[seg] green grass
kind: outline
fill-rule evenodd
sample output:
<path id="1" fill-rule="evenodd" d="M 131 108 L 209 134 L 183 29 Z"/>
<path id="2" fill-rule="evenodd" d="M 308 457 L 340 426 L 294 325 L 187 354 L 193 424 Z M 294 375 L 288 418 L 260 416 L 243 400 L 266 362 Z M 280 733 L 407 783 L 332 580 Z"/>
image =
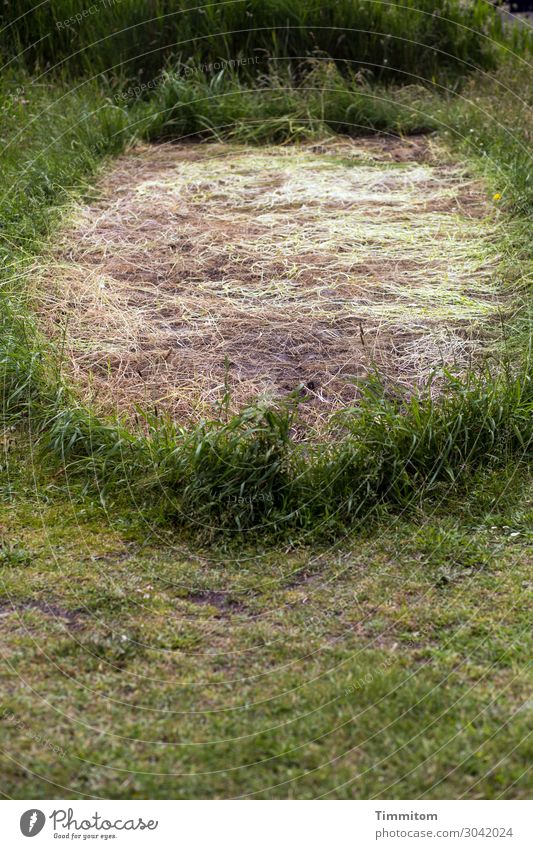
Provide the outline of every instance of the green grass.
<path id="1" fill-rule="evenodd" d="M 11 14 L 4 11 L 5 23 L 0 42 L 0 50 L 14 62 L 24 62 L 43 71 L 48 67 L 66 67 L 71 74 L 105 73 L 114 78 L 124 75 L 150 81 L 175 56 L 196 66 L 220 61 L 259 58 L 258 64 L 246 65 L 247 72 L 262 73 L 264 58 L 291 59 L 296 67 L 300 59 L 320 53 L 335 57 L 338 63 L 354 62 L 356 70 L 367 69 L 376 77 L 415 75 L 431 80 L 433 76 L 456 77 L 476 67 L 495 67 L 496 43 L 505 40 L 499 17 L 490 4 L 476 0 L 468 4 L 453 0 L 441 3 L 437 12 L 433 0 L 404 0 L 399 4 L 361 0 L 343 0 L 330 4 L 314 0 L 239 0 L 222 3 L 170 2 L 166 0 L 122 0 L 118 3 L 86 5 L 86 15 L 75 0 L 54 0 L 37 6 L 29 0 L 21 0 Z M 525 37 L 517 33 L 513 39 L 518 42 Z"/>
<path id="2" fill-rule="evenodd" d="M 3 791 L 14 798 L 81 798 L 85 795 L 115 798 L 201 798 L 249 796 L 256 798 L 527 798 L 525 772 L 532 753 L 524 739 L 530 726 L 527 667 L 532 649 L 529 622 L 531 501 L 527 469 L 478 476 L 464 501 L 433 508 L 339 541 L 334 547 L 263 553 L 243 542 L 232 552 L 192 547 L 168 531 L 156 542 L 141 513 L 107 513 L 76 489 L 66 493 L 22 458 L 21 448 L 9 447 L 1 480 L 0 528 L 29 555 L 29 560 L 1 565 L 4 699 L 0 716 L 3 736 Z"/>
<path id="3" fill-rule="evenodd" d="M 2 190 L 0 201 L 2 423 L 4 427 L 0 468 L 0 564 L 5 687 L 2 708 L 4 793 L 16 798 L 145 797 L 415 798 L 525 798 L 530 722 L 526 671 L 531 651 L 529 622 L 532 398 L 530 359 L 531 213 L 531 84 L 525 72 L 526 35 L 503 35 L 487 4 L 447 4 L 447 17 L 424 15 L 433 4 L 341 3 L 238 3 L 165 18 L 166 4 L 149 4 L 154 22 L 114 36 L 146 17 L 144 4 L 124 1 L 107 15 L 89 15 L 80 27 L 56 27 L 78 5 L 64 1 L 42 5 L 13 28 L 25 60 L 15 60 L 4 30 L 3 52 L 10 64 L 0 77 Z M 139 139 L 222 138 L 257 143 L 376 131 L 395 133 L 433 131 L 487 181 L 487 191 L 501 195 L 503 285 L 518 289 L 524 306 L 507 329 L 507 350 L 482 373 L 451 381 L 441 399 L 407 397 L 371 378 L 358 408 L 338 417 L 328 443 L 293 442 L 293 410 L 256 408 L 188 430 L 157 416 L 140 416 L 139 430 L 95 416 L 61 372 L 61 360 L 35 332 L 26 290 L 27 274 L 73 197 L 88 196 L 104 162 Z M 220 71 L 197 64 L 252 56 L 263 59 Z M 319 28 L 325 26 L 387 31 L 390 39 Z M 237 32 L 252 6 L 256 31 Z M 129 87 L 158 78 L 156 86 L 129 93 Z M 456 23 L 482 30 L 499 42 L 491 42 Z M 416 87 L 407 71 L 425 77 Z"/>
<path id="4" fill-rule="evenodd" d="M 179 138 L 221 138 L 246 143 L 280 143 L 322 136 L 328 132 L 354 134 L 382 131 L 400 134 L 426 132 L 436 128 L 436 124 L 413 104 L 412 93 L 397 86 L 392 87 L 365 81 L 351 73 L 342 74 L 329 59 L 316 59 L 306 63 L 296 82 L 292 75 L 270 67 L 268 76 L 258 86 L 242 81 L 236 71 L 225 70 L 210 78 L 204 72 L 194 72 L 185 76 L 178 70 L 170 68 L 162 76 L 149 104 L 138 103 L 132 112 L 135 123 L 136 111 L 140 114 L 139 127 L 148 138 L 158 141 Z"/>
<path id="5" fill-rule="evenodd" d="M 105 97 L 101 86 L 94 83 L 80 83 L 77 87 L 58 79 L 36 84 L 27 73 L 7 73 L 0 77 L 0 95 L 2 103 L 1 149 L 3 182 L 0 203 L 1 220 L 0 247 L 4 281 L 9 272 L 17 273 L 21 260 L 36 253 L 57 217 L 57 207 L 67 202 L 74 191 L 87 191 L 86 180 L 102 162 L 102 156 L 119 153 L 129 135 L 127 131 L 129 121 L 125 112 Z"/>
<path id="6" fill-rule="evenodd" d="M 124 427 L 104 425 L 84 410 L 61 401 L 62 406 L 43 411 L 41 452 L 50 460 L 54 457 L 70 481 L 81 477 L 96 487 L 100 498 L 113 504 L 125 490 L 139 507 L 158 508 L 162 516 L 180 526 L 197 531 L 200 535 L 221 533 L 290 534 L 300 530 L 315 536 L 336 534 L 362 521 L 367 523 L 386 506 L 390 509 L 404 508 L 451 487 L 462 491 L 470 485 L 471 475 L 480 466 L 504 467 L 531 453 L 533 410 L 533 386 L 529 374 L 495 380 L 489 374 L 466 383 L 450 377 L 450 389 L 438 400 L 387 398 L 387 391 L 378 381 L 370 380 L 357 407 L 342 414 L 330 440 L 297 444 L 290 438 L 295 412 L 252 407 L 226 421 L 211 421 L 187 431 L 164 419 L 149 418 L 149 434 L 136 436 Z"/>
<path id="7" fill-rule="evenodd" d="M 239 533 L 245 528 L 277 535 L 302 530 L 331 534 L 386 506 L 400 508 L 433 493 L 435 486 L 467 486 L 469 473 L 485 463 L 505 465 L 531 451 L 532 398 L 529 347 L 528 266 L 529 233 L 522 215 L 532 206 L 523 143 L 529 132 L 527 115 L 506 139 L 475 118 L 494 107 L 497 84 L 479 80 L 477 95 L 446 97 L 429 92 L 417 107 L 408 88 L 394 98 L 391 90 L 357 89 L 356 81 L 343 77 L 328 63 L 313 64 L 302 89 L 276 77 L 268 86 L 252 90 L 231 73 L 208 80 L 202 73 L 185 81 L 169 72 L 151 100 L 116 104 L 94 83 L 71 88 L 64 82 L 52 87 L 33 87 L 7 104 L 5 167 L 10 180 L 2 201 L 4 228 L 1 241 L 5 268 L 0 357 L 3 374 L 4 420 L 23 414 L 52 466 L 54 458 L 70 477 L 81 474 L 110 503 L 119 492 L 159 506 L 161 518 L 198 530 L 206 527 Z M 358 131 L 366 119 L 365 131 L 382 127 L 416 129 L 420 114 L 427 125 L 447 127 L 450 143 L 470 152 L 484 132 L 485 154 L 471 160 L 502 191 L 502 203 L 517 217 L 502 248 L 507 278 L 523 291 L 524 310 L 516 320 L 505 366 L 494 362 L 486 371 L 463 382 L 451 378 L 443 398 L 404 398 L 375 378 L 363 387 L 363 402 L 333 423 L 329 444 L 293 444 L 291 424 L 298 410 L 250 408 L 227 421 L 208 421 L 189 431 L 160 417 L 147 416 L 141 433 L 118 422 L 100 420 L 77 399 L 60 374 L 60 365 L 35 334 L 19 282 L 31 257 L 53 230 L 58 208 L 74 194 L 89 190 L 88 181 L 106 155 L 115 154 L 139 137 L 227 135 L 248 141 L 285 140 L 312 133 L 318 136 L 335 128 L 350 129 L 346 116 L 361 109 Z M 498 85 L 510 86 L 517 75 L 506 66 Z M 515 98 L 530 96 L 527 88 L 516 91 Z M 476 133 L 465 133 L 468 121 Z"/>

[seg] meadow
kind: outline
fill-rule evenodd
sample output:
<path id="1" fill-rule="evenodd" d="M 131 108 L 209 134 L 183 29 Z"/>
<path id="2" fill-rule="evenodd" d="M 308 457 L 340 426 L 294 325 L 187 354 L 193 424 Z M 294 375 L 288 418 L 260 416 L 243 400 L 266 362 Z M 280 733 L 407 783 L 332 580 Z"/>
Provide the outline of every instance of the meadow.
<path id="1" fill-rule="evenodd" d="M 14 14 L 4 8 L 0 31 L 2 142 L 0 351 L 3 437 L 1 545 L 7 686 L 2 719 L 5 735 L 5 793 L 13 797 L 274 796 L 514 798 L 526 795 L 527 662 L 531 646 L 527 625 L 533 391 L 531 366 L 532 42 L 528 27 L 506 26 L 490 3 L 370 2 L 237 2 L 204 4 L 105 0 L 82 8 L 73 0 L 58 0 L 37 6 L 23 0 Z M 43 332 L 33 281 L 76 204 L 98 203 L 100 183 L 119 159 L 145 144 L 253 147 L 319 145 L 332 138 L 397 140 L 426 139 L 461 168 L 465 181 L 481 181 L 494 226 L 495 284 L 506 300 L 493 345 L 467 369 L 443 368 L 415 390 L 392 381 L 375 366 L 358 385 L 357 402 L 338 411 L 317 429 L 307 425 L 301 387 L 273 403 L 235 404 L 229 382 L 209 416 L 190 424 L 155 406 L 137 406 L 133 416 L 104 414 L 81 390 L 60 347 Z M 428 269 L 412 271 L 417 286 Z"/>

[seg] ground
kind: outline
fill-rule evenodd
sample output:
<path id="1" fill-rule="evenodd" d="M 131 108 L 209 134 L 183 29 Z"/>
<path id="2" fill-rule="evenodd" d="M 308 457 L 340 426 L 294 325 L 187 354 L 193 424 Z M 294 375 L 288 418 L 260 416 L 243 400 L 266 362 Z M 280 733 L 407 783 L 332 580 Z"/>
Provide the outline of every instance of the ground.
<path id="1" fill-rule="evenodd" d="M 3 658 L 3 793 L 18 798 L 202 798 L 206 797 L 305 798 L 526 798 L 531 705 L 527 666 L 531 651 L 531 548 L 528 477 L 525 471 L 487 473 L 470 483 L 468 495 L 394 516 L 326 547 L 268 550 L 246 547 L 202 550 L 167 528 L 147 527 L 145 516 L 107 512 L 77 490 L 66 491 L 59 479 L 45 480 L 27 458 L 32 453 L 13 434 L 6 436 L 1 481 L 1 510 L 3 599 L 0 614 Z"/>
<path id="2" fill-rule="evenodd" d="M 259 397 L 275 400 L 297 391 L 307 396 L 301 411 L 308 420 L 327 420 L 333 411 L 356 401 L 358 381 L 375 368 L 388 378 L 406 387 L 423 386 L 435 371 L 434 386 L 443 367 L 463 371 L 499 332 L 507 304 L 498 276 L 498 212 L 483 183 L 454 161 L 431 138 L 385 139 L 331 138 L 322 143 L 269 147 L 193 144 L 144 146 L 118 159 L 100 180 L 94 201 L 71 208 L 60 238 L 35 275 L 36 307 L 47 333 L 56 339 L 67 356 L 67 367 L 97 405 L 129 412 L 135 405 L 166 410 L 183 422 L 213 416 L 228 390 L 235 410 Z"/>
<path id="3" fill-rule="evenodd" d="M 331 545 L 306 538 L 315 528 L 273 540 L 247 534 L 201 543 L 145 503 L 137 510 L 131 492 L 95 494 L 88 477 L 72 476 L 38 452 L 45 437 L 28 427 L 5 430 L 0 475 L 0 628 L 2 653 L 2 793 L 15 798 L 527 798 L 532 703 L 527 673 L 531 650 L 531 475 L 519 453 L 451 466 L 450 480 L 391 512 L 383 505 Z M 96 406 L 130 412 L 135 402 L 161 404 L 184 419 L 214 409 L 229 388 L 237 405 L 258 392 L 275 396 L 302 386 L 317 417 L 354 398 L 354 384 L 340 378 L 361 377 L 376 361 L 388 376 L 408 386 L 424 381 L 435 361 L 462 369 L 497 340 L 512 279 L 521 279 L 522 251 L 507 275 L 500 270 L 499 238 L 510 223 L 499 207 L 502 191 L 489 191 L 471 169 L 434 154 L 432 138 L 374 139 L 266 148 L 178 145 L 138 147 L 111 163 L 90 198 L 70 205 L 59 234 L 32 267 L 32 293 L 43 329 L 64 347 L 66 375 Z M 435 474 L 430 458 L 424 481 Z"/>

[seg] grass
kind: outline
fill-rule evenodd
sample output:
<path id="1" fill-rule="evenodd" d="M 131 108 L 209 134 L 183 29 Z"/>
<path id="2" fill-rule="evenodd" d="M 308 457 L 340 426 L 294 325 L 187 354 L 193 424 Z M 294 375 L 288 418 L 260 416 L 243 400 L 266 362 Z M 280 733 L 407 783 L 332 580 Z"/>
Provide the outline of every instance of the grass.
<path id="1" fill-rule="evenodd" d="M 465 381 L 449 375 L 450 390 L 437 399 L 391 397 L 378 379 L 366 382 L 356 409 L 344 412 L 334 441 L 296 444 L 291 439 L 294 411 L 252 407 L 226 421 L 203 422 L 187 430 L 166 419 L 147 417 L 148 435 L 137 435 L 123 425 L 105 424 L 62 391 L 54 396 L 31 398 L 31 430 L 39 434 L 43 458 L 60 465 L 69 481 L 81 475 L 102 502 L 120 503 L 125 493 L 148 511 L 156 505 L 166 518 L 201 535 L 216 536 L 221 532 L 288 533 L 302 529 L 316 536 L 338 533 L 355 523 L 366 522 L 384 507 L 403 508 L 451 487 L 462 491 L 470 485 L 472 472 L 485 465 L 504 468 L 531 453 L 532 385 L 530 376 L 508 373 L 495 380 L 490 374 Z M 20 416 L 21 404 L 18 392 L 14 396 L 13 415 Z"/>
<path id="2" fill-rule="evenodd" d="M 477 0 L 467 5 L 455 0 L 446 0 L 436 12 L 433 0 L 405 0 L 401 4 L 347 0 L 328 5 L 315 0 L 256 0 L 199 4 L 187 0 L 177 3 L 166 0 L 132 0 L 88 6 L 85 16 L 75 0 L 54 0 L 36 7 L 28 0 L 21 0 L 11 18 L 8 14 L 1 36 L 0 48 L 13 62 L 22 61 L 41 68 L 66 66 L 71 74 L 106 73 L 113 79 L 124 75 L 149 82 L 176 56 L 195 66 L 259 58 L 260 62 L 245 65 L 248 72 L 258 72 L 265 57 L 292 59 L 296 67 L 301 59 L 318 52 L 334 57 L 339 62 L 355 62 L 357 69 L 368 69 L 379 78 L 416 74 L 431 79 L 435 75 L 456 77 L 471 68 L 495 66 L 493 41 L 505 41 L 500 18 L 490 4 Z M 518 42 L 526 37 L 517 31 L 513 39 Z"/>
<path id="3" fill-rule="evenodd" d="M 73 204 L 51 250 L 46 253 L 34 278 L 34 307 L 49 336 L 58 340 L 65 355 L 65 366 L 100 410 L 130 412 L 137 406 L 164 411 L 182 424 L 216 416 L 224 392 L 230 391 L 232 413 L 261 398 L 277 399 L 291 389 L 306 395 L 299 407 L 301 425 L 326 423 L 334 409 L 353 403 L 358 394 L 357 381 L 378 363 L 383 376 L 408 388 L 425 386 L 431 374 L 435 392 L 443 364 L 459 373 L 501 343 L 501 318 L 513 312 L 511 292 L 501 292 L 498 246 L 503 231 L 496 204 L 487 201 L 485 191 L 434 142 L 418 139 L 411 145 L 377 139 L 352 141 L 338 138 L 316 144 L 281 146 L 167 144 L 142 148 L 108 169 L 97 202 Z M 147 267 L 157 268 L 157 281 L 144 275 Z M 176 198 L 183 205 L 176 219 Z"/>
<path id="4" fill-rule="evenodd" d="M 528 789 L 524 774 L 531 756 L 525 739 L 529 725 L 527 665 L 532 650 L 528 611 L 531 518 L 527 505 L 530 480 L 526 468 L 477 476 L 465 500 L 390 521 L 377 529 L 338 541 L 332 548 L 313 547 L 281 556 L 242 544 L 232 553 L 193 546 L 167 532 L 156 541 L 142 514 L 108 514 L 76 488 L 67 493 L 23 459 L 29 445 L 8 452 L 0 517 L 2 531 L 28 553 L 31 559 L 2 569 L 3 595 L 4 696 L 2 710 L 4 792 L 17 798 L 148 798 L 204 798 L 245 796 L 255 798 L 526 798 Z"/>
<path id="5" fill-rule="evenodd" d="M 165 505 L 163 514 L 191 527 L 270 529 L 319 528 L 320 532 L 334 532 L 384 503 L 399 505 L 430 492 L 436 484 L 460 482 L 468 469 L 500 458 L 502 465 L 529 451 L 531 398 L 528 345 L 529 323 L 521 319 L 520 349 L 508 373 L 494 369 L 463 384 L 451 379 L 445 400 L 388 397 L 386 389 L 376 394 L 372 380 L 364 403 L 347 415 L 341 442 L 338 431 L 329 447 L 306 445 L 305 450 L 292 444 L 291 411 L 252 409 L 227 421 L 212 420 L 188 431 L 158 417 L 148 417 L 148 435 L 129 430 L 124 424 L 102 421 L 80 403 L 59 377 L 60 367 L 36 339 L 18 283 L 27 264 L 57 220 L 56 207 L 82 191 L 104 155 L 115 153 L 137 137 L 161 135 L 161 98 L 176 84 L 171 76 L 153 100 L 119 107 L 99 95 L 96 83 L 70 90 L 30 88 L 26 103 L 8 102 L 6 174 L 22 173 L 22 181 L 2 200 L 5 211 L 3 239 L 6 296 L 3 309 L 2 363 L 4 386 L 4 420 L 24 412 L 48 452 L 71 473 L 83 471 L 106 499 L 127 489 Z M 529 132 L 527 114 L 504 146 L 497 127 L 488 154 L 473 160 L 489 180 L 502 171 L 519 174 L 515 196 L 510 183 L 502 188 L 508 210 L 518 216 L 505 249 L 507 273 L 525 292 L 529 271 L 527 263 L 528 235 L 522 216 L 530 204 L 522 176 L 524 165 L 523 141 Z M 494 91 L 486 93 L 481 79 L 478 99 L 433 101 L 450 122 L 456 122 L 455 137 L 467 146 L 459 120 L 475 120 L 475 115 L 494 105 Z M 29 137 L 30 147 L 22 146 L 15 128 L 22 107 L 27 111 L 23 134 Z M 185 82 L 192 92 L 201 84 L 208 90 L 218 82 L 203 77 Z M 203 106 L 217 110 L 224 99 L 213 93 Z M 230 133 L 239 132 L 230 108 L 226 118 Z M 315 129 L 317 135 L 333 126 L 322 118 Z M 343 80 L 339 103 L 355 83 Z M 193 135 L 198 132 L 198 111 L 188 124 Z M 312 103 L 319 100 L 315 69 Z M 165 120 L 171 131 L 178 131 L 167 111 Z M 260 88 L 256 107 L 259 117 L 263 106 Z M 336 74 L 325 65 L 319 73 Z M 332 87 L 332 102 L 337 103 L 336 88 Z M 322 91 L 322 111 L 328 98 Z M 208 132 L 204 111 L 201 123 Z M 510 83 L 508 68 L 502 75 Z M 286 133 L 291 120 L 284 118 Z"/>
<path id="6" fill-rule="evenodd" d="M 525 798 L 530 719 L 526 675 L 531 646 L 528 620 L 532 402 L 530 361 L 531 195 L 531 90 L 527 34 L 503 34 L 488 4 L 448 3 L 447 18 L 381 3 L 253 5 L 254 25 L 266 19 L 270 29 L 203 39 L 203 35 L 238 27 L 252 4 L 230 4 L 180 18 L 183 54 L 176 54 L 176 23 L 161 3 L 154 22 L 108 39 L 109 32 L 137 23 L 145 7 L 124 1 L 109 16 L 89 15 L 81 27 L 57 28 L 75 4 L 46 3 L 11 26 L 25 59 L 3 49 L 8 66 L 2 73 L 1 332 L 3 450 L 0 472 L 0 564 L 5 687 L 2 708 L 4 793 L 17 798 L 142 797 Z M 501 213 L 501 285 L 519 293 L 524 306 L 509 323 L 505 355 L 460 380 L 452 375 L 442 396 L 406 395 L 376 376 L 363 383 L 361 403 L 337 418 L 327 441 L 295 440 L 296 409 L 253 406 L 234 416 L 223 404 L 219 417 L 192 428 L 139 410 L 139 427 L 97 416 L 63 374 L 61 359 L 35 331 L 26 284 L 29 270 L 56 233 L 62 212 L 80 197 L 89 198 L 102 164 L 137 141 L 187 138 L 260 144 L 373 132 L 433 132 L 482 176 Z M 392 37 L 342 37 L 315 24 L 327 14 L 326 25 L 386 30 Z M 149 50 L 168 34 L 169 51 Z M 423 48 L 395 36 L 401 33 L 422 40 Z M 234 59 L 231 68 L 197 66 Z M 483 29 L 495 43 L 456 23 Z"/>

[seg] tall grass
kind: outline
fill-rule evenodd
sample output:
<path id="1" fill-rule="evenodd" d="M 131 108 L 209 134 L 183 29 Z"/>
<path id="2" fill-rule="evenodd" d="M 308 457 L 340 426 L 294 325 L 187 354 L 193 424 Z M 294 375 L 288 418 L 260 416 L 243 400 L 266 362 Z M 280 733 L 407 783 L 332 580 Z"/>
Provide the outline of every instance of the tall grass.
<path id="1" fill-rule="evenodd" d="M 305 443 L 293 440 L 298 413 L 296 398 L 276 409 L 255 405 L 228 419 L 215 419 L 187 429 L 163 416 L 145 416 L 143 429 L 135 432 L 120 421 L 103 421 L 77 400 L 75 395 L 63 382 L 50 357 L 36 346 L 26 319 L 4 314 L 0 342 L 4 426 L 27 419 L 46 466 L 61 469 L 71 485 L 78 481 L 107 504 L 127 503 L 133 498 L 138 506 L 209 538 L 222 533 L 283 534 L 303 531 L 310 536 L 335 534 L 383 509 L 405 508 L 434 494 L 466 486 L 473 472 L 484 465 L 499 468 L 531 455 L 533 444 L 533 375 L 529 358 L 525 366 L 468 375 L 464 381 L 448 374 L 448 386 L 436 400 L 429 393 L 411 397 L 382 383 L 377 374 L 361 384 L 361 399 L 356 407 L 340 412 L 331 424 L 330 434 L 316 442 L 311 435 Z"/>
<path id="2" fill-rule="evenodd" d="M 290 433 L 298 412 L 289 406 L 275 410 L 254 406 L 227 420 L 213 420 L 187 430 L 166 419 L 149 418 L 147 434 L 136 436 L 122 424 L 104 424 L 62 392 L 34 405 L 33 426 L 41 432 L 41 448 L 47 460 L 59 461 L 69 480 L 87 480 L 102 500 L 117 504 L 125 493 L 139 505 L 154 510 L 179 525 L 209 536 L 223 532 L 285 533 L 302 529 L 312 536 L 338 532 L 382 509 L 406 507 L 444 489 L 465 486 L 472 472 L 485 464 L 501 468 L 518 457 L 530 457 L 533 443 L 533 382 L 530 369 L 515 374 L 511 369 L 497 377 L 488 373 L 460 381 L 450 375 L 448 390 L 437 402 L 430 397 L 392 397 L 376 377 L 368 382 L 357 408 L 343 412 L 327 440 L 295 443 Z"/>
<path id="3" fill-rule="evenodd" d="M 500 17 L 486 0 L 441 0 L 402 0 L 396 3 L 379 0 L 337 0 L 329 3 L 322 0 L 233 0 L 199 3 L 195 0 L 100 0 L 81 6 L 77 0 L 52 0 L 37 5 L 31 0 L 19 0 L 14 8 L 3 6 L 3 30 L 0 36 L 0 51 L 8 61 L 18 54 L 31 68 L 66 66 L 71 74 L 107 73 L 151 80 L 169 60 L 179 56 L 198 65 L 245 57 L 284 57 L 298 61 L 319 52 L 334 57 L 339 63 L 352 62 L 359 68 L 369 68 L 378 80 L 409 73 L 431 80 L 432 76 L 462 74 L 476 68 L 494 67 L 495 57 L 492 41 L 503 39 Z M 261 65 L 246 65 L 248 72 L 261 71 Z"/>
<path id="4" fill-rule="evenodd" d="M 443 103 L 437 103 L 435 109 L 428 111 L 444 126 L 448 128 L 448 139 L 454 147 L 458 147 L 476 161 L 493 188 L 501 197 L 502 204 L 514 214 L 528 216 L 533 215 L 533 77 L 530 54 L 526 54 L 523 60 L 503 62 L 497 75 L 482 76 L 469 81 L 459 97 L 446 99 Z"/>
<path id="5" fill-rule="evenodd" d="M 0 141 L 2 185 L 0 193 L 0 256 L 5 283 L 5 271 L 13 263 L 18 264 L 22 255 L 32 253 L 48 230 L 54 215 L 54 207 L 69 200 L 73 192 L 88 187 L 83 183 L 101 163 L 103 156 L 119 153 L 127 138 L 128 118 L 126 112 L 111 102 L 97 84 L 85 84 L 77 88 L 59 80 L 36 85 L 26 73 L 0 75 L 1 121 Z"/>

